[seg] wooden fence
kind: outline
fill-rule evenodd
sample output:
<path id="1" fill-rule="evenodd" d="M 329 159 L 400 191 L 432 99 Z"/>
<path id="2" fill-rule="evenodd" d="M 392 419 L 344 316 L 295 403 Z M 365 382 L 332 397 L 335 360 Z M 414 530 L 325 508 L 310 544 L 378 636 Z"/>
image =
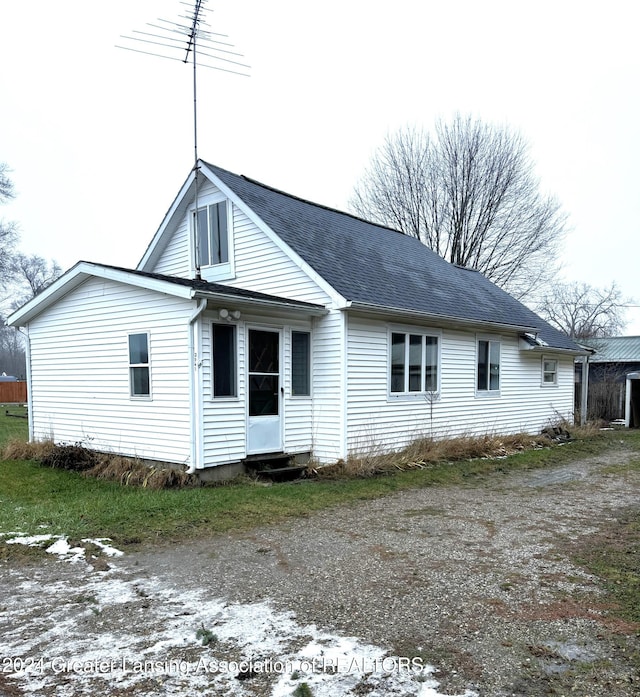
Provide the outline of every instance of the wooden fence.
<path id="1" fill-rule="evenodd" d="M 27 403 L 27 383 L 24 381 L 18 381 L 16 382 L 0 382 L 0 404 L 7 403 Z"/>

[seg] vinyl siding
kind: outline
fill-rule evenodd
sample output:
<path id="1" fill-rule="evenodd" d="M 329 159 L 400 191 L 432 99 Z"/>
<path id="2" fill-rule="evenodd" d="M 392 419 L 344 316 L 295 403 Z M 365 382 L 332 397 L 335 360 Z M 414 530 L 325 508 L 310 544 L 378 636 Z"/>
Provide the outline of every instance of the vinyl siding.
<path id="1" fill-rule="evenodd" d="M 348 448 L 350 452 L 399 447 L 420 436 L 446 437 L 466 434 L 536 432 L 560 415 L 569 418 L 573 410 L 573 360 L 558 353 L 558 385 L 551 387 L 541 385 L 541 354 L 533 351 L 521 351 L 516 335 L 477 335 L 472 332 L 445 330 L 441 332 L 441 391 L 430 406 L 428 396 L 397 398 L 388 396 L 388 325 L 372 320 L 351 317 L 349 321 L 348 346 L 348 401 L 347 408 Z M 476 393 L 476 341 L 479 336 L 501 341 L 500 394 L 481 395 Z"/>
<path id="2" fill-rule="evenodd" d="M 187 216 L 185 216 L 177 227 L 152 271 L 156 273 L 179 277 L 189 277 L 191 272 L 189 234 L 189 228 L 187 220 Z"/>
<path id="3" fill-rule="evenodd" d="M 190 452 L 189 389 L 188 380 L 188 318 L 193 308 L 185 301 L 110 281 L 94 278 L 89 280 L 35 319 L 29 326 L 32 369 L 31 411 L 35 439 L 53 438 L 56 442 L 73 443 L 79 442 L 95 449 L 178 463 L 188 463 Z M 131 399 L 129 392 L 128 333 L 148 332 L 152 399 Z"/>
<path id="4" fill-rule="evenodd" d="M 190 231 L 189 215 L 188 211 L 190 204 L 184 205 L 180 208 L 187 211 L 179 218 L 174 230 L 169 233 L 168 240 L 158 259 L 152 268 L 144 267 L 146 271 L 180 277 L 189 278 L 192 273 Z M 204 200 L 207 196 L 220 195 L 220 190 L 207 180 L 200 188 L 198 194 L 199 200 Z"/>
<path id="5" fill-rule="evenodd" d="M 251 220 L 235 206 L 233 211 L 235 278 L 226 282 L 231 285 L 295 300 L 324 304 L 330 299 L 303 270 Z"/>
<path id="6" fill-rule="evenodd" d="M 343 353 L 345 344 L 345 316 L 339 311 L 333 311 L 327 315 L 314 321 L 312 364 L 314 405 L 313 410 L 313 455 L 320 462 L 331 462 L 345 456 L 345 438 L 344 405 L 345 381 Z"/>
<path id="7" fill-rule="evenodd" d="M 311 332 L 311 322 L 285 320 L 274 316 L 251 316 L 236 324 L 237 362 L 236 376 L 238 397 L 214 399 L 212 395 L 212 367 L 211 328 L 216 319 L 215 314 L 207 313 L 202 320 L 201 368 L 204 422 L 203 439 L 203 462 L 206 467 L 242 460 L 247 456 L 246 344 L 248 327 L 281 329 L 281 385 L 284 389 L 284 397 L 281 402 L 281 413 L 283 417 L 283 450 L 288 453 L 309 452 L 312 448 L 313 424 L 312 397 L 291 397 L 291 329 Z"/>
<path id="8" fill-rule="evenodd" d="M 327 294 L 263 231 L 236 206 L 231 205 L 232 235 L 230 246 L 233 257 L 234 274 L 232 278 L 217 280 L 221 283 L 287 298 L 322 304 L 329 302 Z M 188 212 L 178 220 L 157 262 L 147 271 L 182 277 L 190 277 L 191 271 Z M 200 196 L 203 200 L 208 196 L 221 193 L 212 184 L 208 183 L 200 190 Z"/>

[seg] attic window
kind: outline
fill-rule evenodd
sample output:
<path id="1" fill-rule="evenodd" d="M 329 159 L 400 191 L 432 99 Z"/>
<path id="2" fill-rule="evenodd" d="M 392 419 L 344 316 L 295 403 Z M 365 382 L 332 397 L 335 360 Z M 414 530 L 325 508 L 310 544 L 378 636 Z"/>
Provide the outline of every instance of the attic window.
<path id="1" fill-rule="evenodd" d="M 196 232 L 197 246 L 197 267 L 213 266 L 229 262 L 228 220 L 226 200 L 197 209 L 197 228 Z"/>

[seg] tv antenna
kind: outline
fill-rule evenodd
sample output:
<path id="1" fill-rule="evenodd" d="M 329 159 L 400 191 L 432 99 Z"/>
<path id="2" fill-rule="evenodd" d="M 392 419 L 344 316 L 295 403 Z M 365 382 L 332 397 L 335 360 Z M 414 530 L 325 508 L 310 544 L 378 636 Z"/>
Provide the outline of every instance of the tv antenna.
<path id="1" fill-rule="evenodd" d="M 206 0 L 193 0 L 193 2 L 179 2 L 187 8 L 177 22 L 158 18 L 157 23 L 147 22 L 148 31 L 131 30 L 134 36 L 121 35 L 120 39 L 133 44 L 127 45 L 115 45 L 119 48 L 158 57 L 192 64 L 193 76 L 193 123 L 195 198 L 194 233 L 196 250 L 199 244 L 198 225 L 198 129 L 197 106 L 197 67 L 212 69 L 247 77 L 250 66 L 237 59 L 245 58 L 242 54 L 234 50 L 235 46 L 227 40 L 229 35 L 213 32 L 207 18 L 212 11 L 205 7 Z M 200 276 L 198 251 L 196 251 L 196 275 Z"/>

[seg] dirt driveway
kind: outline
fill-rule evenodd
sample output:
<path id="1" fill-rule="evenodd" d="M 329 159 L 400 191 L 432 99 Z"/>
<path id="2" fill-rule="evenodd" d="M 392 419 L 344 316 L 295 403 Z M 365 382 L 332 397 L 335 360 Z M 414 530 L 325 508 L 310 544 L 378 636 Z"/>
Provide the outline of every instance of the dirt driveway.
<path id="1" fill-rule="evenodd" d="M 231 695 L 295 697 L 480 695 L 490 697 L 560 695 L 623 697 L 640 694 L 640 681 L 626 655 L 640 649 L 638 631 L 609 618 L 597 580 L 569 561 L 570 548 L 608 525 L 625 509 L 640 507 L 640 472 L 611 473 L 611 466 L 639 457 L 636 452 L 621 451 L 551 469 L 493 475 L 465 486 L 431 487 L 323 512 L 251 532 L 195 540 L 179 546 L 157 546 L 116 558 L 72 562 L 52 555 L 24 566 L 4 562 L 0 567 L 0 695 L 88 695 L 103 691 L 113 695 Z"/>

